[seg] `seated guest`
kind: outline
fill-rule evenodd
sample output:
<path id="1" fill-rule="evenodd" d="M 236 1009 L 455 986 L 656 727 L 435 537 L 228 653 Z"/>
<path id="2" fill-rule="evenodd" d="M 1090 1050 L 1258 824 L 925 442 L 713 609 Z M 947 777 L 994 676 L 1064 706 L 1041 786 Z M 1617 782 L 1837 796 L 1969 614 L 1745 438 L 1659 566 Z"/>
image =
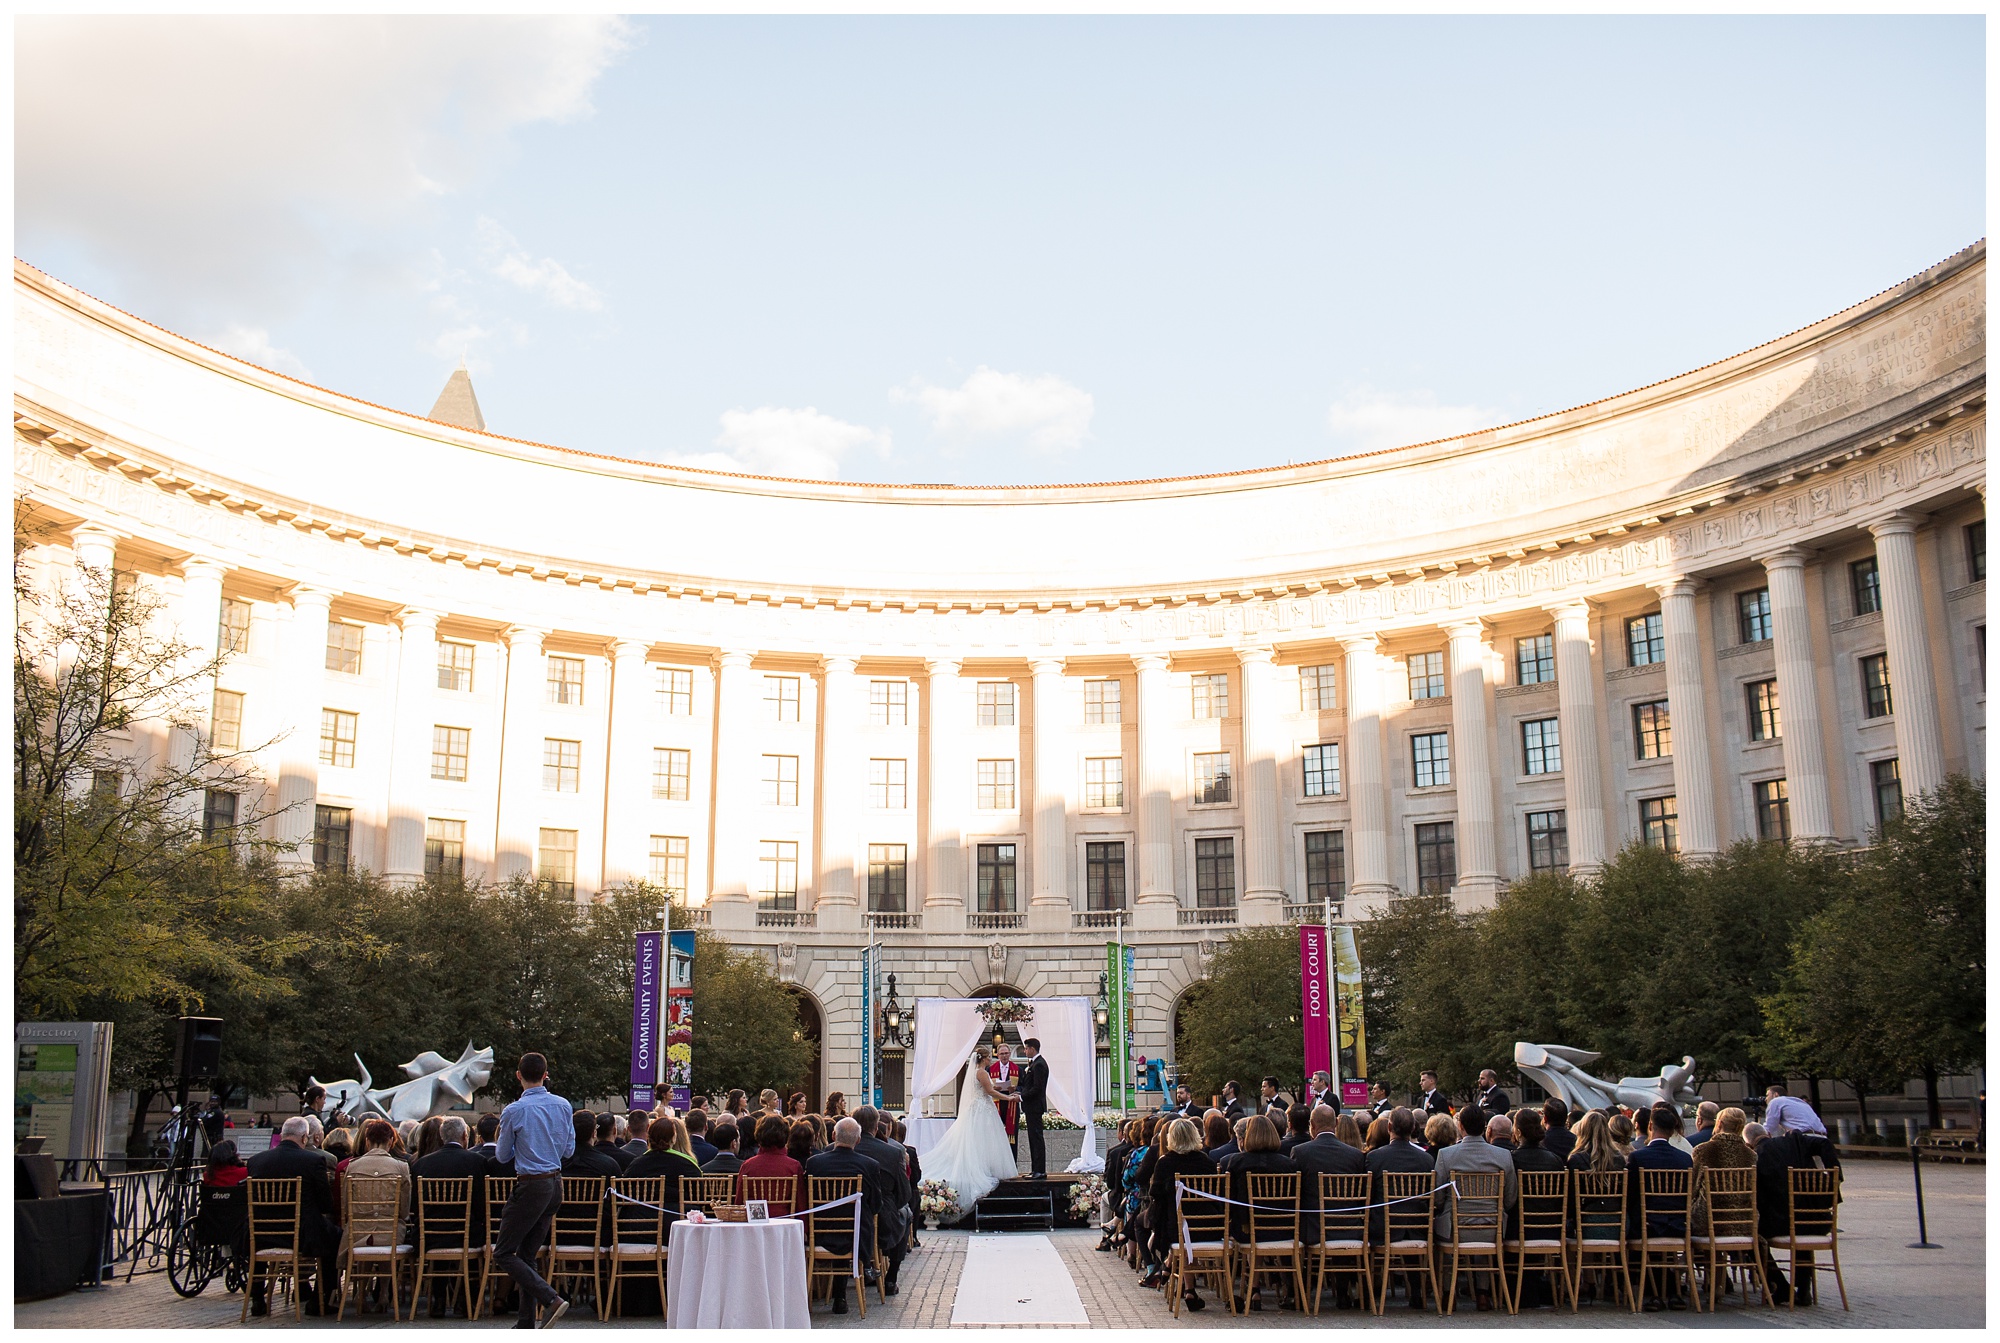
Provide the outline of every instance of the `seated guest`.
<path id="1" fill-rule="evenodd" d="M 1452 1115 L 1434 1113 L 1426 1120 L 1423 1132 L 1423 1145 L 1434 1158 L 1446 1148 L 1453 1145 L 1459 1140 L 1460 1132 L 1458 1122 Z"/>
<path id="2" fill-rule="evenodd" d="M 854 1150 L 861 1136 L 861 1126 L 851 1116 L 837 1121 L 833 1135 L 834 1145 L 812 1156 L 804 1171 L 815 1178 L 840 1178 L 861 1177 L 863 1208 L 861 1246 L 854 1246 L 854 1233 L 822 1232 L 816 1241 L 818 1247 L 840 1256 L 855 1253 L 867 1276 L 872 1279 L 876 1228 L 882 1209 L 885 1172 L 873 1161 Z M 833 1277 L 832 1313 L 847 1314 L 846 1295 L 848 1276 Z"/>
<path id="3" fill-rule="evenodd" d="M 1288 1154 L 1300 1172 L 1301 1238 L 1310 1245 L 1320 1241 L 1317 1211 L 1319 1204 L 1319 1176 L 1323 1174 L 1346 1175 L 1367 1173 L 1366 1154 L 1339 1134 L 1343 1125 L 1351 1131 L 1358 1126 L 1351 1115 L 1337 1114 L 1330 1106 L 1318 1105 L 1310 1113 L 1310 1138 L 1292 1147 Z"/>
<path id="4" fill-rule="evenodd" d="M 1717 1169 L 1756 1169 L 1757 1157 L 1742 1138 L 1748 1115 L 1739 1107 L 1719 1108 L 1707 1119 L 1713 1131 L 1709 1137 L 1695 1146 L 1691 1159 L 1693 1193 L 1692 1222 L 1696 1236 L 1708 1235 L 1708 1198 L 1704 1183 L 1705 1172 Z M 1704 1102 L 1702 1108 L 1706 1110 L 1712 1103 Z"/>
<path id="5" fill-rule="evenodd" d="M 440 1125 L 441 1146 L 429 1155 L 419 1158 L 409 1170 L 416 1179 L 470 1179 L 471 1223 L 475 1236 L 486 1223 L 486 1177 L 493 1163 L 464 1146 L 469 1133 L 465 1122 L 460 1116 L 444 1116 Z M 430 1236 L 426 1248 L 460 1248 L 464 1238 L 454 1231 Z M 429 1310 L 432 1318 L 443 1318 L 447 1313 L 445 1295 L 434 1283 Z M 420 1199 L 417 1211 L 420 1219 L 424 1214 Z"/>
<path id="6" fill-rule="evenodd" d="M 607 1181 L 625 1174 L 625 1169 L 609 1152 L 596 1146 L 596 1116 L 588 1110 L 578 1110 L 573 1113 L 574 1147 L 572 1154 L 561 1163 L 561 1175 L 582 1177 L 601 1176 Z"/>
<path id="7" fill-rule="evenodd" d="M 490 1112 L 479 1116 L 475 1130 L 477 1142 L 474 1150 L 479 1154 L 497 1162 L 497 1139 L 500 1121 L 498 1114 Z M 496 1169 L 495 1173 L 511 1174 L 511 1168 L 504 1170 Z"/>
<path id="8" fill-rule="evenodd" d="M 211 1148 L 202 1181 L 203 1185 L 210 1188 L 232 1188 L 242 1183 L 248 1173 L 247 1167 L 240 1158 L 235 1141 L 225 1139 Z"/>
<path id="9" fill-rule="evenodd" d="M 854 1146 L 856 1153 L 878 1165 L 882 1171 L 877 1238 L 890 1267 L 881 1285 L 886 1296 L 897 1294 L 897 1277 L 905 1255 L 907 1235 L 913 1219 L 914 1192 L 907 1178 L 908 1158 L 903 1148 L 881 1134 L 885 1116 L 870 1105 L 856 1107 L 852 1117 L 860 1132 Z"/>
<path id="10" fill-rule="evenodd" d="M 1621 1164 L 1631 1153 L 1635 1145 L 1637 1132 L 1636 1126 L 1631 1118 L 1621 1113 L 1612 1115 L 1607 1122 L 1607 1132 L 1611 1143 L 1619 1155 Z"/>
<path id="11" fill-rule="evenodd" d="M 1365 1142 L 1362 1118 L 1351 1112 L 1340 1111 L 1335 1107 L 1329 1107 L 1336 1109 L 1337 1118 L 1334 1133 L 1341 1141 L 1358 1150 L 1362 1150 Z"/>
<path id="12" fill-rule="evenodd" d="M 905 1121 L 895 1120 L 890 1136 L 895 1142 L 903 1147 L 907 1155 L 907 1176 L 912 1192 L 911 1201 L 912 1227 L 909 1248 L 915 1250 L 921 1248 L 916 1238 L 915 1229 L 921 1226 L 923 1218 L 920 1189 L 923 1179 L 920 1158 L 913 1145 L 909 1143 Z"/>
<path id="13" fill-rule="evenodd" d="M 1569 1127 L 1569 1111 L 1565 1102 L 1558 1098 L 1551 1097 L 1543 1103 L 1541 1109 L 1544 1131 L 1543 1144 L 1566 1162 L 1575 1144 L 1575 1138 Z"/>
<path id="14" fill-rule="evenodd" d="M 317 1264 L 318 1291 L 305 1297 L 304 1312 L 314 1316 L 322 1315 L 321 1298 L 339 1292 L 339 1252 L 341 1232 L 334 1219 L 333 1173 L 322 1153 L 306 1147 L 312 1129 L 307 1116 L 293 1116 L 282 1125 L 279 1145 L 252 1157 L 247 1164 L 249 1179 L 299 1179 L 299 1246 L 303 1255 Z M 268 1278 L 259 1278 L 252 1293 L 251 1315 L 268 1316 Z M 259 1244 L 256 1248 L 276 1248 L 275 1244 Z"/>
<path id="15" fill-rule="evenodd" d="M 707 1136 L 709 1117 L 704 1109 L 694 1108 L 689 1111 L 684 1120 L 688 1135 L 690 1153 L 699 1164 L 704 1164 L 716 1154 L 717 1149 Z"/>
<path id="16" fill-rule="evenodd" d="M 734 1122 L 726 1118 L 709 1130 L 710 1144 L 717 1153 L 700 1167 L 703 1175 L 735 1174 L 740 1168 L 741 1160 L 737 1154 L 738 1140 L 738 1130 Z"/>
<path id="17" fill-rule="evenodd" d="M 1128 1119 L 1117 1128 L 1117 1140 L 1106 1153 L 1104 1177 L 1106 1188 L 1107 1207 L 1111 1210 L 1097 1249 L 1107 1253 L 1117 1245 L 1124 1243 L 1124 1234 L 1118 1227 L 1118 1210 L 1122 1207 L 1124 1195 L 1123 1181 L 1126 1159 L 1133 1149 L 1138 1120 Z"/>
<path id="18" fill-rule="evenodd" d="M 755 1154 L 742 1160 L 739 1170 L 743 1179 L 771 1177 L 788 1177 L 797 1184 L 797 1199 L 792 1202 L 772 1201 L 769 1207 L 773 1217 L 789 1215 L 793 1207 L 804 1208 L 811 1205 L 804 1201 L 803 1164 L 785 1152 L 790 1130 L 783 1119 L 776 1115 L 766 1114 L 756 1119 L 754 1133 L 758 1150 Z"/>
<path id="19" fill-rule="evenodd" d="M 1546 1145 L 1542 1114 L 1536 1110 L 1523 1107 L 1514 1117 L 1516 1146 L 1511 1155 L 1517 1173 L 1558 1172 L 1565 1170 L 1564 1159 Z M 1523 1304 L 1537 1306 L 1554 1304 L 1555 1296 L 1545 1271 L 1527 1271 L 1521 1279 Z M 1519 1212 L 1555 1211 L 1566 1205 L 1567 1198 L 1542 1200 L 1551 1207 L 1533 1203 L 1523 1193 L 1516 1217 L 1510 1220 L 1510 1239 L 1518 1239 L 1520 1235 Z"/>
<path id="20" fill-rule="evenodd" d="M 413 1162 L 420 1160 L 438 1150 L 444 1144 L 441 1134 L 442 1116 L 433 1115 L 423 1120 L 419 1126 Z"/>
<path id="21" fill-rule="evenodd" d="M 1509 1145 L 1512 1139 L 1512 1121 L 1502 1114 L 1485 1121 L 1483 1128 L 1475 1126 L 1483 1113 L 1478 1106 L 1466 1106 L 1459 1114 L 1461 1138 L 1438 1151 L 1434 1171 L 1434 1189 L 1442 1190 L 1461 1174 L 1498 1173 L 1503 1176 L 1502 1205 L 1512 1210 L 1518 1202 L 1518 1179 Z M 1433 1230 L 1441 1238 L 1450 1237 L 1452 1228 L 1449 1195 L 1440 1194 L 1436 1200 L 1438 1211 Z M 1489 1199 L 1461 1199 L 1464 1213 L 1492 1219 L 1500 1212 Z"/>
<path id="22" fill-rule="evenodd" d="M 1820 1167 L 1838 1172 L 1840 1163 L 1837 1151 L 1823 1132 L 1791 1127 L 1792 1115 L 1785 1113 L 1786 1131 L 1772 1133 L 1756 1145 L 1759 1236 L 1768 1239 L 1781 1239 L 1791 1234 L 1790 1170 Z M 1815 1299 L 1815 1271 L 1810 1252 L 1799 1254 L 1794 1280 L 1786 1285 L 1773 1259 L 1766 1259 L 1766 1270 L 1774 1300 L 1781 1302 L 1795 1296 L 1798 1304 L 1809 1304 Z M 1799 1111 L 1813 1115 L 1802 1103 L 1797 1103 Z M 1822 1197 L 1818 1203 L 1823 1210 L 1826 1202 Z"/>
<path id="23" fill-rule="evenodd" d="M 1718 1116 L 1721 1108 L 1717 1102 L 1703 1101 L 1697 1106 L 1696 1130 L 1690 1137 L 1690 1145 L 1697 1148 L 1710 1140 L 1715 1134 Z"/>
<path id="24" fill-rule="evenodd" d="M 673 1124 L 679 1122 L 669 1118 L 656 1118 L 648 1125 L 648 1153 L 635 1159 L 625 1173 L 628 1179 L 659 1178 L 663 1180 L 661 1206 L 674 1210 L 672 1217 L 678 1217 L 682 1204 L 680 1180 L 685 1176 L 696 1172 L 690 1169 L 687 1156 L 673 1149 Z"/>
<path id="25" fill-rule="evenodd" d="M 405 1120 L 397 1125 L 397 1143 L 391 1147 L 392 1154 L 405 1161 L 413 1161 L 417 1158 L 421 1132 L 421 1122 L 416 1120 Z M 313 1145 L 317 1146 L 317 1139 Z"/>
<path id="26" fill-rule="evenodd" d="M 1298 1170 L 1297 1164 L 1280 1150 L 1280 1140 L 1276 1126 L 1266 1115 L 1252 1115 L 1243 1121 L 1238 1151 L 1218 1163 L 1221 1170 L 1230 1176 L 1230 1197 L 1238 1203 L 1247 1203 L 1250 1197 L 1248 1178 L 1251 1174 L 1293 1173 Z M 1232 1208 L 1232 1219 L 1237 1237 L 1247 1237 L 1249 1230 L 1246 1208 Z"/>
<path id="27" fill-rule="evenodd" d="M 364 1121 L 361 1128 L 359 1154 L 347 1162 L 341 1178 L 376 1177 L 393 1177 L 399 1180 L 399 1197 L 405 1210 L 412 1207 L 412 1165 L 396 1158 L 390 1150 L 397 1136 L 396 1128 L 385 1119 L 371 1118 Z"/>
<path id="28" fill-rule="evenodd" d="M 1312 1136 L 1311 1122 L 1312 1108 L 1303 1104 L 1297 1104 L 1290 1107 L 1285 1116 L 1287 1128 L 1284 1136 L 1281 1140 L 1281 1150 L 1288 1152 L 1296 1145 L 1309 1140 Z"/>
<path id="29" fill-rule="evenodd" d="M 625 1152 L 617 1137 L 617 1116 L 609 1112 L 597 1115 L 594 1146 L 608 1155 L 617 1163 L 622 1174 L 635 1158 L 633 1154 Z"/>
<path id="30" fill-rule="evenodd" d="M 1392 1130 L 1388 1116 L 1396 1107 L 1391 1106 L 1389 1111 L 1371 1120 L 1364 1141 L 1364 1151 L 1372 1152 L 1393 1142 Z"/>
<path id="31" fill-rule="evenodd" d="M 628 1140 L 623 1144 L 623 1149 L 634 1158 L 645 1154 L 648 1149 L 646 1138 L 651 1119 L 650 1112 L 643 1110 L 632 1110 L 627 1117 Z"/>
<path id="32" fill-rule="evenodd" d="M 1744 1131 L 1744 1140 L 1753 1152 L 1758 1150 L 1761 1144 L 1767 1136 L 1767 1131 L 1763 1124 L 1754 1121 L 1746 1124 Z"/>
<path id="33" fill-rule="evenodd" d="M 1651 1142 L 1652 1136 L 1650 1128 L 1653 1111 L 1651 1106 L 1642 1106 L 1633 1111 L 1631 1118 L 1635 1134 L 1632 1145 L 1636 1149 Z"/>
<path id="34" fill-rule="evenodd" d="M 1383 1177 L 1389 1173 L 1430 1173 L 1434 1168 L 1434 1156 L 1415 1142 L 1418 1112 L 1406 1107 L 1394 1107 L 1386 1118 L 1390 1141 L 1366 1154 L 1365 1164 L 1372 1177 L 1370 1202 L 1377 1205 L 1371 1213 L 1371 1235 L 1375 1244 L 1381 1244 L 1386 1230 L 1384 1213 L 1381 1207 L 1385 1199 L 1386 1182 Z M 1450 1124 L 1449 1116 L 1432 1116 Z"/>
<path id="35" fill-rule="evenodd" d="M 787 1135 L 787 1154 L 802 1165 L 817 1149 L 814 1132 L 810 1123 L 803 1118 L 789 1121 Z M 781 1116 L 779 1122 L 788 1122 Z"/>
<path id="36" fill-rule="evenodd" d="M 354 1154 L 352 1129 L 340 1128 L 327 1135 L 323 1149 L 325 1153 L 334 1158 L 336 1171 Z"/>
<path id="37" fill-rule="evenodd" d="M 1642 1173 L 1648 1170 L 1692 1170 L 1692 1158 L 1674 1146 L 1670 1140 L 1681 1131 L 1681 1118 L 1676 1108 L 1662 1103 L 1649 1109 L 1647 1129 L 1650 1136 L 1647 1142 L 1635 1146 L 1627 1160 L 1628 1179 L 1627 1200 L 1628 1234 L 1636 1238 L 1642 1232 L 1653 1237 L 1676 1239 L 1688 1233 L 1685 1215 L 1660 1208 L 1644 1199 Z M 1664 1268 L 1657 1273 L 1665 1285 L 1664 1295 L 1655 1289 L 1654 1272 L 1647 1273 L 1644 1308 L 1648 1311 L 1686 1308 L 1678 1293 L 1678 1275 Z"/>
<path id="38" fill-rule="evenodd" d="M 1238 1150 L 1232 1134 L 1229 1121 L 1222 1111 L 1212 1108 L 1204 1113 L 1203 1122 L 1205 1150 L 1212 1160 L 1220 1161 Z"/>
<path id="39" fill-rule="evenodd" d="M 1151 1233 L 1145 1261 L 1153 1269 L 1142 1285 L 1156 1288 L 1164 1282 L 1164 1269 L 1171 1247 L 1179 1239 L 1176 1181 L 1189 1176 L 1215 1174 L 1216 1165 L 1201 1148 L 1201 1132 L 1193 1121 L 1184 1117 L 1175 1117 L 1167 1129 L 1164 1154 L 1154 1165 L 1150 1196 L 1153 1211 Z M 1206 1305 L 1196 1292 L 1188 1291 L 1185 1302 L 1191 1309 L 1201 1310 Z"/>

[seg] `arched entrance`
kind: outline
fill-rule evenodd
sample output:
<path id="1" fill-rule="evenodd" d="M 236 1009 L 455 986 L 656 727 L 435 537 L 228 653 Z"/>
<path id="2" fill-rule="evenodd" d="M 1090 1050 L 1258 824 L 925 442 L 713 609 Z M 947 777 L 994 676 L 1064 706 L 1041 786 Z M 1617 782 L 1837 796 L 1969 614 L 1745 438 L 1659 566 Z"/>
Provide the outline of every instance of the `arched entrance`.
<path id="1" fill-rule="evenodd" d="M 796 1085 L 796 1089 L 804 1092 L 808 1099 L 808 1109 L 817 1113 L 824 1101 L 822 1037 L 823 1017 L 819 1006 L 810 994 L 793 987 L 791 991 L 796 1003 L 796 1038 L 806 1041 L 811 1046 L 811 1064 Z"/>

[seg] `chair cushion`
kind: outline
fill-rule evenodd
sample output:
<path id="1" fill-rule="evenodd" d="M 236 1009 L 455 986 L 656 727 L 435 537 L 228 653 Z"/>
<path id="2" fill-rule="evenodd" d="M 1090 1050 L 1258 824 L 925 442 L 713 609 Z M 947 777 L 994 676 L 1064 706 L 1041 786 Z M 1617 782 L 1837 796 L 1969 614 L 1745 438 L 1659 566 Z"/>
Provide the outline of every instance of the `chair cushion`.
<path id="1" fill-rule="evenodd" d="M 1399 1251 L 1412 1251 L 1428 1249 L 1430 1244 L 1429 1240 L 1419 1239 L 1392 1240 L 1386 1248 Z"/>
<path id="2" fill-rule="evenodd" d="M 407 1245 L 387 1246 L 364 1245 L 351 1247 L 351 1252 L 356 1258 L 367 1257 L 404 1257 L 413 1254 L 413 1247 Z"/>
<path id="3" fill-rule="evenodd" d="M 1547 1238 L 1531 1238 L 1526 1240 L 1511 1239 L 1506 1242 L 1506 1248 L 1514 1251 L 1527 1250 L 1551 1250 L 1560 1249 L 1564 1243 L 1561 1239 Z"/>
<path id="4" fill-rule="evenodd" d="M 610 1247 L 607 1252 L 618 1258 L 651 1259 L 655 1257 L 666 1258 L 666 1247 L 651 1243 L 620 1243 L 614 1247 Z"/>
<path id="5" fill-rule="evenodd" d="M 278 1248 L 259 1249 L 254 1256 L 261 1261 L 289 1261 L 298 1256 L 292 1249 Z"/>
<path id="6" fill-rule="evenodd" d="M 1283 1250 L 1288 1252 L 1297 1246 L 1297 1242 L 1290 1238 L 1262 1240 L 1254 1242 L 1255 1248 L 1260 1251 L 1270 1251 Z"/>
<path id="7" fill-rule="evenodd" d="M 1319 1248 L 1326 1251 L 1355 1251 L 1366 1248 L 1364 1241 L 1357 1239 L 1334 1239 L 1321 1242 Z"/>
<path id="8" fill-rule="evenodd" d="M 1755 1236 L 1693 1237 L 1693 1243 L 1698 1246 L 1731 1247 L 1750 1247 L 1754 1245 Z"/>

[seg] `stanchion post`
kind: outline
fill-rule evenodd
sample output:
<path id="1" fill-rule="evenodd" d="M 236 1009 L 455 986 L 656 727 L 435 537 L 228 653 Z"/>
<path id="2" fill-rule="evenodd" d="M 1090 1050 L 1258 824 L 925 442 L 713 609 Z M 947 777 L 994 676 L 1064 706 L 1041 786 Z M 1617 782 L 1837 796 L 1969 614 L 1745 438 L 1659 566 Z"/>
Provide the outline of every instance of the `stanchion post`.
<path id="1" fill-rule="evenodd" d="M 1919 1241 L 1908 1245 L 1908 1248 L 1943 1248 L 1928 1241 L 1926 1216 L 1921 1173 L 1921 1156 L 1918 1144 L 1911 1142 L 1909 1149 L 1912 1161 L 1917 1213 L 1919 1224 Z"/>

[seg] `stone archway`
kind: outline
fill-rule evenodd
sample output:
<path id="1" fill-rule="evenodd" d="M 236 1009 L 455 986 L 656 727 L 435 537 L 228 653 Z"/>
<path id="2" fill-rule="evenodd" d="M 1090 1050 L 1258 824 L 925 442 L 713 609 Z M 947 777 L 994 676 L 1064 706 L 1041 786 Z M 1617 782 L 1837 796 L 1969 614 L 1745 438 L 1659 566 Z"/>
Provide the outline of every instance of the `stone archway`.
<path id="1" fill-rule="evenodd" d="M 798 1037 L 811 1044 L 811 1064 L 795 1086 L 808 1097 L 808 1109 L 817 1112 L 825 1101 L 823 1044 L 824 1016 L 818 1003 L 811 993 L 795 985 L 790 986 L 796 1005 Z"/>

